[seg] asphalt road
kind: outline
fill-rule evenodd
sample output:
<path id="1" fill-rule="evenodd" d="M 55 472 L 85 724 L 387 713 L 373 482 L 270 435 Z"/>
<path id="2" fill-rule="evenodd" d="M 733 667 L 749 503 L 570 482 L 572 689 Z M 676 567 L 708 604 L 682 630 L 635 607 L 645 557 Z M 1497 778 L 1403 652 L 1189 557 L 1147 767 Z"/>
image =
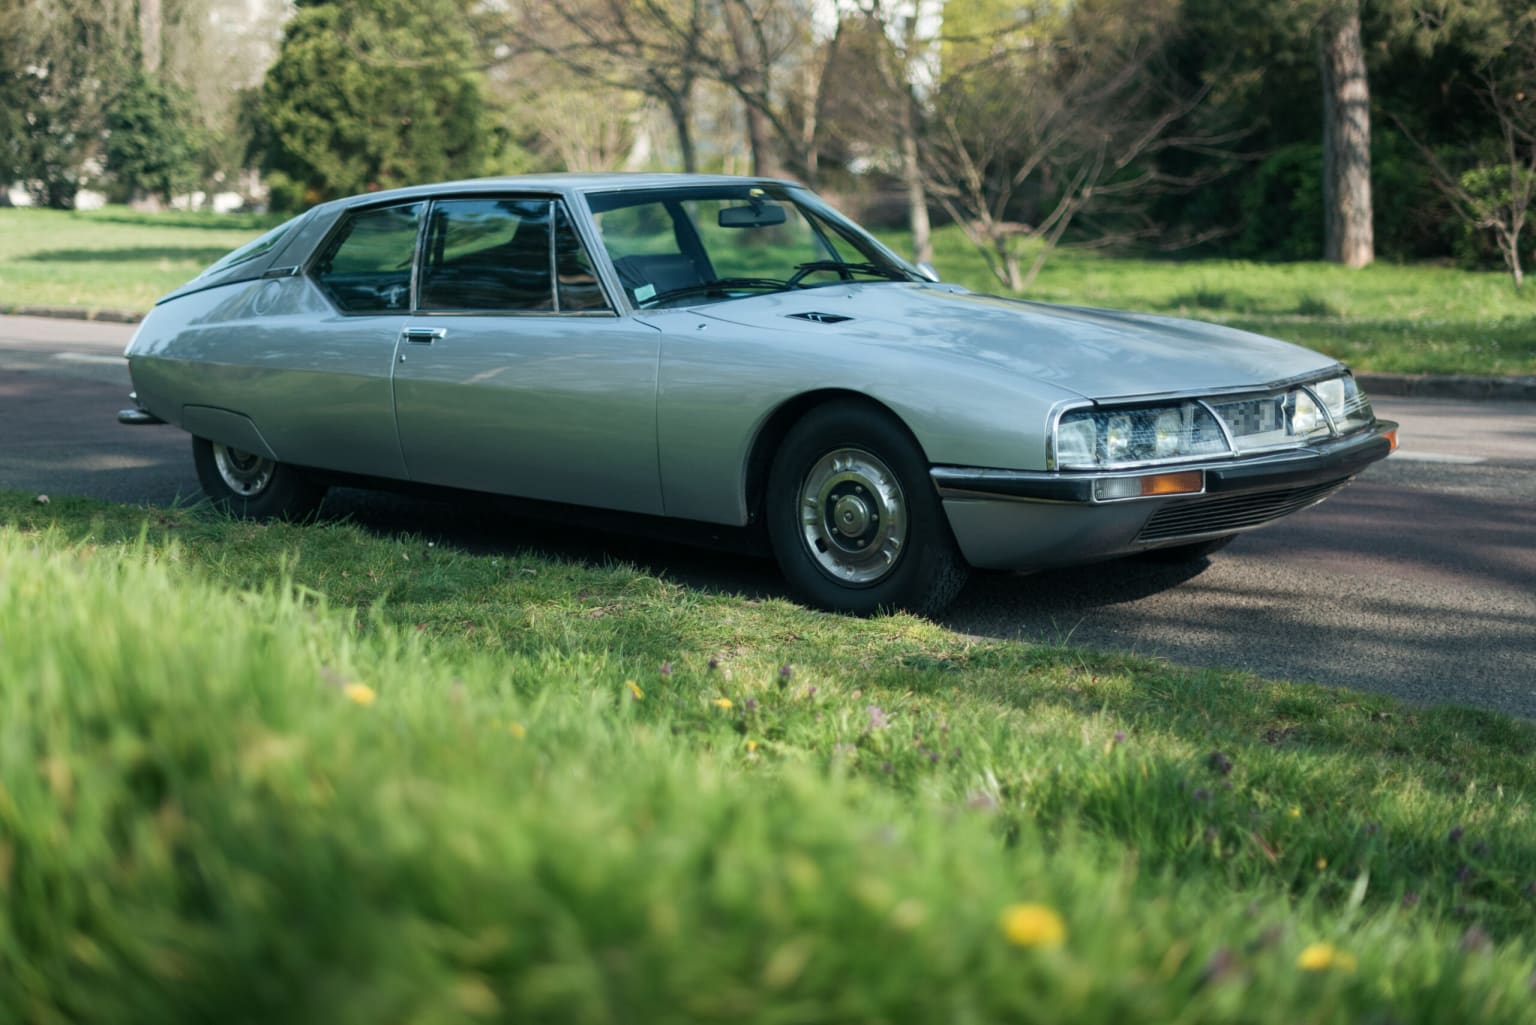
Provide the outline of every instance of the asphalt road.
<path id="1" fill-rule="evenodd" d="M 1465 704 L 1536 719 L 1536 404 L 1387 398 L 1376 400 L 1378 414 L 1402 421 L 1403 449 L 1322 505 L 1242 538 L 1207 561 L 1183 568 L 1128 560 L 1032 576 L 977 575 L 945 620 L 948 626 L 970 634 L 1144 654 L 1183 664 L 1247 669 L 1266 677 L 1310 680 L 1388 693 L 1416 702 Z M 0 487 L 162 506 L 199 497 L 186 436 L 174 428 L 120 426 L 114 412 L 127 404 L 128 381 L 120 353 L 132 330 L 122 325 L 0 317 Z M 622 558 L 707 589 L 758 594 L 783 593 L 771 565 L 755 559 L 508 518 L 493 508 L 470 515 L 445 503 L 343 490 L 328 498 L 326 510 L 380 531 L 422 531 L 472 548 L 536 549 L 575 559 Z"/>

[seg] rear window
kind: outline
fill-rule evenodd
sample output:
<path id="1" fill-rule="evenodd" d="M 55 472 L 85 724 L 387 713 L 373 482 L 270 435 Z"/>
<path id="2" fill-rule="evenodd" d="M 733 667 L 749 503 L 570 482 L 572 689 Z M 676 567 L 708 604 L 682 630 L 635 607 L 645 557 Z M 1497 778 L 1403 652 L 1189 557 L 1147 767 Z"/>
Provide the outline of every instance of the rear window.
<path id="1" fill-rule="evenodd" d="M 254 240 L 222 257 L 199 274 L 198 279 L 208 278 L 255 259 L 273 250 L 306 215 L 301 215 L 287 221 L 263 234 Z"/>

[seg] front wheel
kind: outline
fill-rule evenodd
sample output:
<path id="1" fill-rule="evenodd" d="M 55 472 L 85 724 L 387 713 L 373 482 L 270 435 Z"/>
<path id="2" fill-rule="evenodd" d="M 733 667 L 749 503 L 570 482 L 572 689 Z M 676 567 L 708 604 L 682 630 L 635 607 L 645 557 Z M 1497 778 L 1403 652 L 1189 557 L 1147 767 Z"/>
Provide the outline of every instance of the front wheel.
<path id="1" fill-rule="evenodd" d="M 192 440 L 194 462 L 202 489 L 214 506 L 236 518 L 302 520 L 316 512 L 326 489 L 294 467 L 206 439 L 195 436 Z"/>
<path id="2" fill-rule="evenodd" d="M 790 430 L 776 454 L 769 473 L 765 518 L 775 556 L 792 589 L 807 603 L 833 611 L 867 615 L 883 609 L 903 609 L 922 615 L 936 615 L 952 601 L 967 580 L 968 568 L 953 539 L 922 454 L 902 426 L 887 415 L 855 402 L 838 402 L 815 408 Z"/>

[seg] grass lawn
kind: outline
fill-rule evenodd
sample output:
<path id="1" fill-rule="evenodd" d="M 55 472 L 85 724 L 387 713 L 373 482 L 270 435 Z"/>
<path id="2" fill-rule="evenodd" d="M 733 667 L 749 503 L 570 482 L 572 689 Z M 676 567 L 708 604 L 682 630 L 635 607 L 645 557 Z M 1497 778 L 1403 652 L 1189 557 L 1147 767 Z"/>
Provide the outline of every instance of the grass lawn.
<path id="1" fill-rule="evenodd" d="M 1053 255 L 1027 297 L 1048 301 L 1143 310 L 1215 321 L 1299 342 L 1344 360 L 1361 371 L 1536 375 L 1536 287 L 1517 294 L 1504 274 L 1425 265 L 1401 266 L 1379 264 L 1359 272 L 1321 263 L 1265 264 L 1217 260 L 1141 260 L 1064 249 Z M 120 208 L 75 213 L 28 209 L 0 209 L 0 311 L 22 305 L 64 305 L 141 311 L 219 256 L 275 223 L 275 218 L 178 213 L 142 214 Z M 1000 290 L 981 259 L 956 229 L 948 228 L 936 234 L 936 262 L 945 278 L 988 293 Z M 910 252 L 908 238 L 897 232 L 884 236 L 900 252 Z"/>
<path id="2" fill-rule="evenodd" d="M 0 310 L 21 305 L 54 305 L 144 312 L 160 297 L 191 278 L 219 257 L 280 222 L 281 218 L 175 212 L 148 215 L 117 206 L 99 210 L 68 212 L 29 208 L 0 209 Z"/>
<path id="3" fill-rule="evenodd" d="M 1205 1022 L 1536 1022 L 1536 727 L 1487 713 L 1406 707 L 1385 698 L 1119 657 L 969 639 L 909 616 L 854 620 L 686 588 L 621 565 L 586 566 L 521 555 L 473 555 L 338 524 L 265 526 L 225 521 L 195 509 L 153 511 L 0 492 L 0 1022 L 312 1022 Z"/>

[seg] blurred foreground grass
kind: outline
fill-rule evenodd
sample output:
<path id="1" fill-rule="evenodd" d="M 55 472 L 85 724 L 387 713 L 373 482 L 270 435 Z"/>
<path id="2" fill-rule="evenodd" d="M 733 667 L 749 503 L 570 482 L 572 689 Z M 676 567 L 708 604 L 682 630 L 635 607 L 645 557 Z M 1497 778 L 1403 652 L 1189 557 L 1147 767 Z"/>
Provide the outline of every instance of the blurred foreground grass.
<path id="1" fill-rule="evenodd" d="M 1531 821 L 1536 728 L 1487 713 L 1409 708 L 1384 698 L 1120 657 L 973 640 L 906 616 L 860 621 L 686 588 L 621 565 L 597 567 L 516 555 L 473 555 L 337 524 L 256 526 L 188 510 L 145 510 L 0 492 L 0 1022 L 610 1022 L 614 1021 L 1529 1022 L 1536 1019 L 1536 832 Z"/>

